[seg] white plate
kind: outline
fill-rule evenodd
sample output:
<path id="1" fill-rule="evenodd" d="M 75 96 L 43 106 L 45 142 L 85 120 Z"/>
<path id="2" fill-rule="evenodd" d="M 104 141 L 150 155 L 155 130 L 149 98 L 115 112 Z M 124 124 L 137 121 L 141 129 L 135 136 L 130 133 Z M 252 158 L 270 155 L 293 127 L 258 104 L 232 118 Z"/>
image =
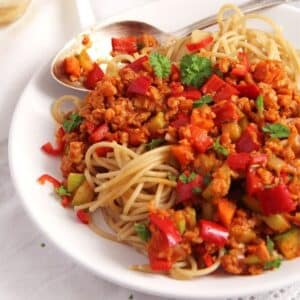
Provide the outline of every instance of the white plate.
<path id="1" fill-rule="evenodd" d="M 300 279 L 300 259 L 285 262 L 279 270 L 258 276 L 235 276 L 213 275 L 189 281 L 177 281 L 164 276 L 140 273 L 128 270 L 128 265 L 146 262 L 146 258 L 126 246 L 117 244 L 98 237 L 85 226 L 78 222 L 71 211 L 63 209 L 53 196 L 51 187 L 37 184 L 36 179 L 42 174 L 47 172 L 59 178 L 59 161 L 43 154 L 40 150 L 40 146 L 48 140 L 53 140 L 54 125 L 50 115 L 50 108 L 53 98 L 71 92 L 59 86 L 50 78 L 48 65 L 46 65 L 34 76 L 23 93 L 15 111 L 11 128 L 9 142 L 9 151 L 11 174 L 18 192 L 28 212 L 42 230 L 67 254 L 83 265 L 102 277 L 121 285 L 150 294 L 188 299 L 208 299 L 241 296 L 260 293 L 287 285 Z M 167 29 L 176 29 L 175 22 L 173 17 L 168 28 L 167 21 L 168 7 L 172 7 L 173 15 L 177 12 L 187 11 L 185 23 L 181 13 L 178 22 L 180 26 L 195 20 L 201 8 L 200 1 L 191 1 L 193 9 L 184 10 L 184 1 L 171 1 L 167 0 L 152 5 L 143 18 L 139 15 L 136 19 L 142 19 L 150 23 L 162 25 Z M 300 45 L 297 23 L 300 16 L 299 10 L 284 6 L 266 12 L 271 16 L 283 27 L 287 37 L 296 45 Z M 164 22 L 154 22 L 158 16 Z M 212 4 L 216 2 L 211 0 Z"/>

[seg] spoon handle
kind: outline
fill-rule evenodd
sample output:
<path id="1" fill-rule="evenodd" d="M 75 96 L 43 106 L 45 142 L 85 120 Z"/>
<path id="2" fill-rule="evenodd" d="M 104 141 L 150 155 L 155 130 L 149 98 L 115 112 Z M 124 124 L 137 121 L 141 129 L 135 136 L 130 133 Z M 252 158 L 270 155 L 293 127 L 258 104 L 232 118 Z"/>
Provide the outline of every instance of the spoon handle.
<path id="1" fill-rule="evenodd" d="M 91 5 L 90 0 L 75 0 L 75 2 L 79 19 L 79 24 L 81 29 L 84 29 L 95 23 L 95 16 Z"/>
<path id="2" fill-rule="evenodd" d="M 253 0 L 245 3 L 239 6 L 239 7 L 243 13 L 249 13 L 267 8 L 278 5 L 291 2 L 298 1 L 296 0 Z M 203 29 L 208 27 L 217 23 L 217 15 L 213 15 L 206 18 L 189 25 L 181 29 L 171 33 L 173 34 L 171 35 L 181 36 L 185 36 L 190 34 L 193 30 L 198 29 Z"/>

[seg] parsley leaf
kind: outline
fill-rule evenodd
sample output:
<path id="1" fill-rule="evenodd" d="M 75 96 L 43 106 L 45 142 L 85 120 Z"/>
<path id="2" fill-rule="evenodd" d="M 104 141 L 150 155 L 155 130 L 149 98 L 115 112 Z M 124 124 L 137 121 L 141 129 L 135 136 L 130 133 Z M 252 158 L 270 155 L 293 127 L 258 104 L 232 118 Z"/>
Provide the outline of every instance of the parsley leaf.
<path id="1" fill-rule="evenodd" d="M 66 132 L 71 132 L 78 127 L 81 123 L 83 119 L 82 118 L 78 113 L 72 113 L 67 119 L 63 121 L 63 127 Z"/>
<path id="2" fill-rule="evenodd" d="M 56 195 L 63 196 L 70 196 L 71 194 L 67 189 L 65 186 L 61 185 L 61 186 L 55 189 L 55 192 L 58 194 Z"/>
<path id="3" fill-rule="evenodd" d="M 290 129 L 286 126 L 279 123 L 276 123 L 272 124 L 266 124 L 262 129 L 264 133 L 269 133 L 272 139 L 273 138 L 280 138 L 278 139 L 287 138 L 290 134 Z"/>
<path id="4" fill-rule="evenodd" d="M 274 243 L 270 237 L 268 236 L 267 235 L 266 241 L 266 245 L 268 250 L 270 254 L 271 256 L 274 250 Z"/>
<path id="5" fill-rule="evenodd" d="M 264 264 L 264 270 L 269 270 L 275 268 L 279 268 L 281 264 L 282 260 L 281 258 L 277 258 L 271 261 L 269 261 Z"/>
<path id="6" fill-rule="evenodd" d="M 160 78 L 165 78 L 169 76 L 171 69 L 171 63 L 169 59 L 165 56 L 161 54 L 157 53 L 151 53 L 149 57 L 149 60 L 150 64 L 154 70 L 156 76 Z"/>
<path id="7" fill-rule="evenodd" d="M 202 193 L 202 189 L 199 187 L 194 187 L 192 190 L 193 193 L 196 194 L 201 194 Z"/>
<path id="8" fill-rule="evenodd" d="M 225 147 L 220 144 L 220 137 L 218 137 L 215 141 L 213 145 L 213 149 L 215 150 L 217 154 L 222 155 L 226 157 L 227 157 L 229 153 L 228 149 L 225 148 Z"/>
<path id="9" fill-rule="evenodd" d="M 146 144 L 146 148 L 147 150 L 151 150 L 163 144 L 166 141 L 163 139 L 153 139 L 148 143 Z"/>
<path id="10" fill-rule="evenodd" d="M 145 224 L 139 223 L 135 223 L 134 226 L 134 228 L 136 232 L 140 239 L 144 241 L 148 241 L 151 235 L 150 231 L 149 230 Z"/>
<path id="11" fill-rule="evenodd" d="M 205 95 L 200 98 L 200 99 L 193 102 L 193 108 L 197 108 L 200 107 L 205 104 L 209 104 L 213 102 L 213 98 L 209 95 Z"/>
<path id="12" fill-rule="evenodd" d="M 193 172 L 188 176 L 187 176 L 183 173 L 179 176 L 179 180 L 184 183 L 186 184 L 192 181 L 196 178 L 197 174 Z"/>
<path id="13" fill-rule="evenodd" d="M 264 108 L 264 99 L 262 95 L 259 95 L 256 99 L 256 105 L 259 115 L 262 115 Z"/>
<path id="14" fill-rule="evenodd" d="M 207 58 L 196 55 L 190 54 L 188 54 L 182 57 L 180 64 L 181 78 L 182 83 L 189 85 L 191 85 L 197 88 L 199 88 L 205 81 L 207 79 L 211 76 L 212 72 L 212 65 L 211 61 Z"/>
<path id="15" fill-rule="evenodd" d="M 206 187 L 211 181 L 213 179 L 211 178 L 211 174 L 208 173 L 204 175 L 203 182 Z"/>
<path id="16" fill-rule="evenodd" d="M 176 181 L 177 180 L 177 176 L 171 173 L 168 173 L 167 178 L 171 181 Z"/>

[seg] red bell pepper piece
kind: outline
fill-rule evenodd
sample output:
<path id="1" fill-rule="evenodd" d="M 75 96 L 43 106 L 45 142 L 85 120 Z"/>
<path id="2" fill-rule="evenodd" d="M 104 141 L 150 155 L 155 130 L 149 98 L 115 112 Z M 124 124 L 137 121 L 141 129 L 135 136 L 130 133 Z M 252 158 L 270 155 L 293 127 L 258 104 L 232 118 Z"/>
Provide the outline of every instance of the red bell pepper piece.
<path id="1" fill-rule="evenodd" d="M 208 148 L 213 144 L 213 139 L 208 135 L 206 130 L 198 127 L 196 126 L 191 125 L 190 127 L 191 129 L 191 139 L 192 145 L 196 148 L 198 152 L 203 153 L 205 153 Z"/>
<path id="2" fill-rule="evenodd" d="M 177 129 L 188 124 L 189 122 L 189 116 L 187 114 L 183 113 L 179 113 L 176 117 L 176 119 L 171 122 L 170 125 L 176 128 Z"/>
<path id="3" fill-rule="evenodd" d="M 259 87 L 255 84 L 244 84 L 242 85 L 237 85 L 236 87 L 239 92 L 239 96 L 242 97 L 246 97 L 251 99 L 255 99 L 259 96 L 260 92 Z"/>
<path id="4" fill-rule="evenodd" d="M 258 198 L 261 204 L 262 209 L 265 215 L 275 214 L 282 213 L 288 213 L 294 210 L 295 209 L 295 205 L 292 199 L 289 191 L 285 184 L 281 183 L 280 184 L 274 187 L 264 189 L 257 194 Z"/>
<path id="5" fill-rule="evenodd" d="M 181 242 L 182 238 L 178 230 L 175 225 L 168 217 L 162 216 L 159 215 L 154 213 L 150 213 L 149 218 L 151 223 L 157 227 L 165 236 L 166 237 L 169 244 L 169 246 L 174 246 L 180 242 Z"/>
<path id="6" fill-rule="evenodd" d="M 246 178 L 246 187 L 247 193 L 248 195 L 253 196 L 257 195 L 264 187 L 261 179 L 256 173 L 255 169 L 251 169 L 251 168 L 247 171 Z"/>
<path id="7" fill-rule="evenodd" d="M 239 152 L 245 152 L 249 153 L 256 150 L 256 151 L 259 149 L 261 136 L 258 130 L 256 125 L 252 124 L 249 124 L 243 132 L 241 136 L 237 142 L 236 143 L 236 151 Z"/>
<path id="8" fill-rule="evenodd" d="M 234 103 L 230 101 L 224 101 L 217 104 L 212 107 L 213 112 L 216 114 L 215 122 L 218 126 L 219 125 L 225 122 L 230 122 L 236 120 L 237 120 L 240 118 L 237 112 L 237 111 L 236 107 Z"/>
<path id="9" fill-rule="evenodd" d="M 112 47 L 113 51 L 121 53 L 133 54 L 131 53 L 137 52 L 138 48 L 137 47 L 137 38 L 135 37 L 124 37 L 122 38 L 112 38 Z"/>
<path id="10" fill-rule="evenodd" d="M 267 155 L 262 153 L 260 154 L 255 154 L 253 157 L 252 155 L 249 163 L 249 165 L 262 165 L 263 167 L 266 166 L 267 162 Z"/>
<path id="11" fill-rule="evenodd" d="M 102 141 L 105 137 L 105 135 L 109 132 L 109 128 L 107 124 L 105 123 L 101 125 L 90 135 L 89 140 L 91 141 L 89 142 L 96 143 Z"/>
<path id="12" fill-rule="evenodd" d="M 211 255 L 209 253 L 205 253 L 202 257 L 204 263 L 206 267 L 210 267 L 213 263 L 213 259 Z"/>
<path id="13" fill-rule="evenodd" d="M 217 91 L 213 98 L 215 100 L 213 101 L 230 100 L 231 98 L 231 96 L 240 94 L 239 93 L 238 90 L 234 87 L 226 83 L 226 84 Z"/>
<path id="14" fill-rule="evenodd" d="M 199 90 L 192 88 L 189 89 L 184 91 L 179 95 L 182 96 L 183 96 L 188 99 L 196 100 L 200 99 L 201 95 L 201 92 Z"/>
<path id="15" fill-rule="evenodd" d="M 174 64 L 172 64 L 171 67 L 171 73 L 170 77 L 172 81 L 180 81 L 180 71 L 178 67 Z"/>
<path id="16" fill-rule="evenodd" d="M 206 47 L 211 44 L 212 44 L 213 40 L 214 40 L 212 36 L 207 36 L 209 37 L 206 37 L 200 41 L 195 43 L 190 43 L 186 44 L 187 49 L 191 52 L 194 52 L 201 49 Z"/>
<path id="17" fill-rule="evenodd" d="M 216 244 L 217 246 L 222 247 L 225 245 L 228 239 L 229 234 L 228 230 L 224 227 L 214 222 L 213 222 L 206 220 L 200 220 L 199 223 L 200 235 L 204 241 Z"/>
<path id="18" fill-rule="evenodd" d="M 171 269 L 172 265 L 170 261 L 153 256 L 149 256 L 150 266 L 153 271 L 169 271 Z"/>
<path id="19" fill-rule="evenodd" d="M 238 171 L 245 171 L 248 165 L 251 160 L 250 154 L 248 153 L 243 152 L 239 153 L 233 153 L 228 156 L 227 161 L 228 166 L 233 170 Z"/>
<path id="20" fill-rule="evenodd" d="M 148 90 L 151 84 L 151 81 L 149 77 L 144 76 L 140 76 L 131 82 L 127 90 L 127 93 L 133 93 L 142 95 L 146 95 L 146 93 Z"/>
<path id="21" fill-rule="evenodd" d="M 108 153 L 113 151 L 113 149 L 109 147 L 100 147 L 96 149 L 96 152 L 99 157 L 105 157 L 107 154 Z"/>
<path id="22" fill-rule="evenodd" d="M 96 128 L 95 124 L 91 122 L 86 120 L 85 123 L 86 129 L 88 133 L 89 134 L 91 135 L 94 131 Z"/>
<path id="23" fill-rule="evenodd" d="M 236 76 L 241 77 L 245 76 L 249 70 L 249 63 L 248 58 L 246 54 L 242 52 L 238 53 L 239 58 L 240 62 L 241 63 L 236 64 L 236 67 L 232 69 L 231 74 Z"/>
<path id="24" fill-rule="evenodd" d="M 213 74 L 204 85 L 202 89 L 203 94 L 211 94 L 213 97 L 214 101 L 226 100 L 230 100 L 231 96 L 234 95 L 238 95 L 239 91 L 234 87 L 229 84 L 215 74 Z"/>
<path id="25" fill-rule="evenodd" d="M 177 202 L 186 202 L 186 201 L 195 199 L 195 194 L 193 193 L 193 189 L 196 188 L 201 188 L 203 184 L 203 177 L 198 174 L 197 174 L 195 178 L 191 181 L 187 183 L 185 183 L 179 180 L 177 183 L 176 189 L 177 197 Z"/>
<path id="26" fill-rule="evenodd" d="M 53 145 L 49 142 L 41 146 L 41 149 L 46 153 L 53 156 L 57 156 L 62 154 L 63 152 L 65 143 L 63 141 L 63 137 L 65 133 L 63 128 L 61 127 L 60 127 L 56 134 L 56 139 L 57 147 L 55 148 L 54 149 Z"/>
<path id="27" fill-rule="evenodd" d="M 84 224 L 89 224 L 90 218 L 89 213 L 82 209 L 79 209 L 76 213 L 77 216 L 80 221 Z"/>
<path id="28" fill-rule="evenodd" d="M 88 73 L 86 78 L 84 82 L 84 86 L 88 89 L 94 89 L 98 81 L 99 81 L 104 77 L 104 73 L 100 67 L 99 68 L 98 64 L 94 63 L 93 65 L 93 69 Z"/>
<path id="29" fill-rule="evenodd" d="M 148 56 L 143 56 L 141 57 L 129 64 L 124 67 L 128 67 L 131 68 L 133 71 L 137 72 L 144 69 L 143 64 L 144 62 L 148 61 Z"/>
<path id="30" fill-rule="evenodd" d="M 69 207 L 71 203 L 71 198 L 67 196 L 62 196 L 61 199 L 61 203 L 64 208 Z"/>
<path id="31" fill-rule="evenodd" d="M 61 154 L 62 154 L 62 148 L 60 147 L 54 148 L 52 144 L 49 142 L 41 146 L 41 150 L 42 150 L 49 155 L 53 156 L 57 156 Z"/>
<path id="32" fill-rule="evenodd" d="M 54 188 L 58 188 L 62 185 L 60 181 L 48 174 L 44 174 L 38 178 L 38 182 L 41 184 L 46 184 L 44 183 L 48 182 L 52 184 Z"/>
<path id="33" fill-rule="evenodd" d="M 203 94 L 213 94 L 222 88 L 226 83 L 225 81 L 215 74 L 213 74 L 202 87 L 202 89 L 201 89 Z"/>

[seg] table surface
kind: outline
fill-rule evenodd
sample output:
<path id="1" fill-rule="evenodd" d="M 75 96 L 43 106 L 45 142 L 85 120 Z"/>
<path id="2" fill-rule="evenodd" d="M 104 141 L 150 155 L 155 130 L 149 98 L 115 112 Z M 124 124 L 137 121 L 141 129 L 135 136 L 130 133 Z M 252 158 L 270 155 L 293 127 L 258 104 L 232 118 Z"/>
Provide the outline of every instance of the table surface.
<path id="1" fill-rule="evenodd" d="M 109 299 L 113 300 L 130 299 L 131 294 L 135 300 L 156 300 L 160 298 L 145 295 L 116 286 L 101 279 L 79 265 L 60 251 L 56 246 L 43 235 L 27 216 L 15 192 L 11 182 L 7 162 L 0 166 L 0 233 L 0 299 L 9 300 L 16 299 L 29 300 L 61 300 L 73 300 L 86 299 L 93 300 Z M 0 62 L 9 73 L 6 77 L 0 78 L 2 87 L 7 87 L 4 92 L 0 91 L 0 97 L 13 98 L 17 97 L 34 71 L 43 61 L 45 53 L 51 55 L 55 52 L 57 46 L 70 37 L 78 30 L 75 8 L 69 5 L 70 1 L 52 0 L 33 0 L 30 9 L 23 18 L 9 28 L 0 28 Z M 115 1 L 93 0 L 93 4 L 98 20 L 102 20 L 107 17 L 133 7 L 142 5 L 156 0 L 131 0 Z M 243 298 L 243 300 L 253 299 L 266 300 L 276 299 L 293 300 L 300 299 L 300 285 L 295 284 L 290 287 L 259 296 Z M 11 89 L 9 83 L 13 75 L 9 70 L 7 60 L 9 55 L 15 55 L 15 48 L 22 49 L 23 55 L 18 56 L 13 62 L 14 66 L 22 65 L 22 71 L 15 76 L 18 83 L 17 88 Z M 38 43 L 40 47 L 36 52 L 34 61 L 27 61 L 24 65 L 24 57 L 31 52 Z M 61 27 L 51 21 L 57 17 L 62 18 L 67 25 L 62 32 Z M 57 45 L 52 46 L 48 45 L 46 39 L 47 35 L 57 36 Z M 25 47 L 24 45 L 29 37 L 32 47 Z M 13 32 L 18 39 L 12 39 L 8 37 Z M 43 26 L 48 22 L 52 24 L 51 28 Z M 45 42 L 40 46 L 41 38 Z M 0 152 L 0 159 L 5 155 Z M 300 3 L 295 3 L 296 6 L 300 7 Z M 23 26 L 28 23 L 28 28 Z M 68 14 L 64 14 L 67 8 Z"/>

